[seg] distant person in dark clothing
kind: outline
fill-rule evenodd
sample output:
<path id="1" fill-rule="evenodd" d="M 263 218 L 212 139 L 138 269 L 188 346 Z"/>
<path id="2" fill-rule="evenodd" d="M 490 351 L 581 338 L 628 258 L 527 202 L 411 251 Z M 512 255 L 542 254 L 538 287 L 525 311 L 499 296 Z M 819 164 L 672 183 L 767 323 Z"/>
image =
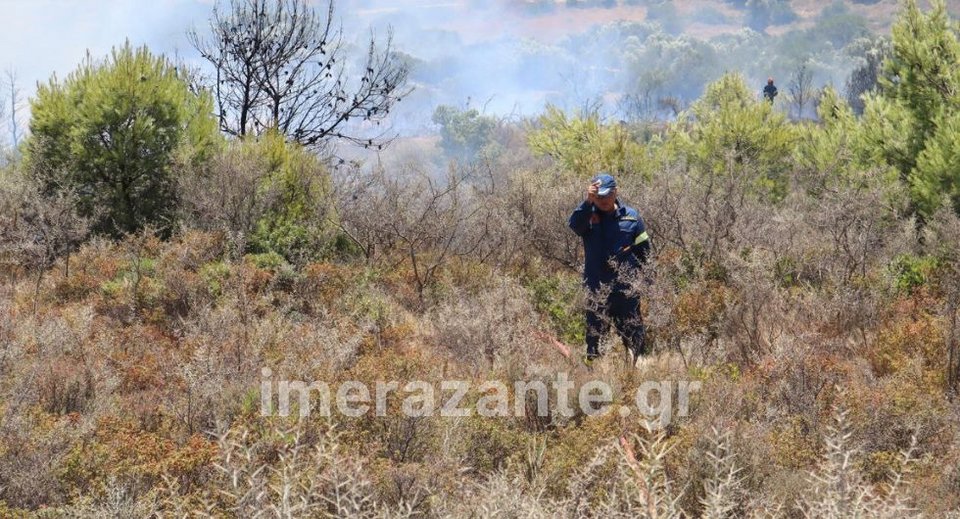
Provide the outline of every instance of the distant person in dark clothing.
<path id="1" fill-rule="evenodd" d="M 767 81 L 767 85 L 763 88 L 763 95 L 765 99 L 772 103 L 778 92 L 777 88 L 774 84 L 774 80 L 771 76 Z"/>

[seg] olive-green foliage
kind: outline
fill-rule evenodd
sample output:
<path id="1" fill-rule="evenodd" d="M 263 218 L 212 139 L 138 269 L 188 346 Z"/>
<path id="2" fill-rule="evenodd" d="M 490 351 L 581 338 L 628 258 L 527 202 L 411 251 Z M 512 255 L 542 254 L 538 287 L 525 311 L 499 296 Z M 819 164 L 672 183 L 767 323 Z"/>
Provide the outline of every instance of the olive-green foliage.
<path id="1" fill-rule="evenodd" d="M 820 92 L 818 110 L 819 124 L 810 123 L 801 125 L 798 129 L 800 138 L 794 158 L 800 181 L 809 194 L 818 198 L 840 189 L 851 189 L 855 191 L 881 193 L 890 208 L 901 210 L 905 206 L 903 192 L 898 181 L 895 169 L 877 162 L 863 161 L 858 149 L 859 124 L 850 105 L 831 87 L 826 87 Z"/>
<path id="2" fill-rule="evenodd" d="M 960 212 L 960 110 L 955 110 L 940 117 L 938 129 L 931 137 L 917 159 L 917 166 L 909 177 L 911 192 L 926 215 L 931 215 L 937 206 L 937 202 L 945 195 L 949 198 L 955 211 Z"/>
<path id="3" fill-rule="evenodd" d="M 846 171 L 853 161 L 854 156 L 853 145 L 853 135 L 857 122 L 852 110 L 846 101 L 841 98 L 834 88 L 827 86 L 821 93 L 817 112 L 821 125 L 803 125 L 800 130 L 800 139 L 796 155 L 798 165 L 819 173 L 840 174 Z"/>
<path id="4" fill-rule="evenodd" d="M 892 53 L 885 63 L 880 80 L 882 95 L 867 96 L 863 125 L 863 147 L 866 153 L 895 167 L 909 188 L 914 210 L 924 217 L 932 215 L 947 196 L 960 209 L 960 142 L 956 136 L 960 124 L 960 47 L 957 36 L 957 24 L 950 19 L 943 0 L 933 0 L 930 13 L 921 12 L 915 0 L 909 0 L 892 30 Z"/>
<path id="5" fill-rule="evenodd" d="M 552 157 L 565 169 L 581 177 L 592 175 L 599 169 L 617 174 L 632 171 L 631 161 L 636 158 L 641 149 L 624 126 L 618 124 L 608 125 L 602 123 L 598 114 L 581 114 L 570 116 L 556 106 L 548 105 L 544 114 L 539 117 L 535 126 L 529 133 L 528 144 L 535 153 Z"/>
<path id="6" fill-rule="evenodd" d="M 909 294 L 916 289 L 925 285 L 933 278 L 938 265 L 937 258 L 930 256 L 916 256 L 909 254 L 904 254 L 895 258 L 889 266 L 889 270 L 893 277 L 893 288 L 899 293 Z"/>
<path id="7" fill-rule="evenodd" d="M 262 253 L 250 254 L 245 257 L 248 261 L 258 268 L 271 271 L 276 271 L 286 266 L 287 264 L 284 258 L 275 252 L 274 251 Z"/>
<path id="8" fill-rule="evenodd" d="M 494 132 L 497 128 L 498 122 L 494 117 L 483 115 L 475 109 L 461 110 L 453 106 L 441 105 L 436 108 L 431 121 L 440 126 L 441 141 L 440 145 L 449 158 L 467 162 L 471 162 L 477 159 L 492 158 L 498 153 L 499 147 L 494 138 Z"/>
<path id="9" fill-rule="evenodd" d="M 541 313 L 548 317 L 551 324 L 558 334 L 560 340 L 568 344 L 581 344 L 585 339 L 585 325 L 580 298 L 576 297 L 582 289 L 581 279 L 577 276 L 571 276 L 560 274 L 531 278 L 525 284 L 532 294 L 534 304 Z"/>
<path id="10" fill-rule="evenodd" d="M 323 255 L 327 252 L 326 247 L 332 243 L 332 230 L 335 225 L 335 216 L 331 210 L 331 189 L 329 173 L 318 157 L 297 144 L 287 142 L 278 132 L 268 132 L 255 141 L 245 143 L 247 153 L 251 154 L 251 160 L 265 160 L 266 175 L 262 178 L 260 190 L 270 193 L 271 202 L 264 215 L 260 217 L 250 238 L 250 250 L 256 253 L 276 253 L 293 263 L 300 264 Z"/>
<path id="11" fill-rule="evenodd" d="M 692 99 L 702 94 L 704 84 L 717 78 L 723 71 L 721 61 L 724 55 L 719 52 L 717 45 L 689 35 L 669 36 L 658 31 L 653 31 L 648 34 L 636 28 L 637 35 L 625 38 L 620 49 L 625 84 L 624 91 L 629 95 L 651 96 L 655 99 L 661 97 L 675 97 L 679 99 Z"/>
<path id="12" fill-rule="evenodd" d="M 720 175 L 734 168 L 746 168 L 755 174 L 757 192 L 771 195 L 778 199 L 785 194 L 786 184 L 785 174 L 791 165 L 790 158 L 796 143 L 796 129 L 788 124 L 783 114 L 773 110 L 770 104 L 757 99 L 740 74 L 729 73 L 707 87 L 707 91 L 673 126 L 666 146 L 667 160 L 678 160 L 700 175 Z"/>
<path id="13" fill-rule="evenodd" d="M 46 84 L 40 84 L 31 105 L 30 138 L 25 148 L 29 168 L 44 184 L 47 190 L 73 189 L 78 193 L 81 215 L 95 217 L 94 230 L 113 236 L 136 231 L 149 224 L 169 230 L 169 219 L 176 205 L 174 174 L 176 163 L 202 161 L 217 144 L 219 137 L 209 94 L 194 94 L 175 66 L 163 56 L 154 56 L 146 47 L 134 48 L 129 43 L 114 49 L 106 60 L 96 61 L 89 57 L 62 82 L 55 77 Z"/>
<path id="14" fill-rule="evenodd" d="M 770 44 L 775 47 L 772 65 L 784 64 L 785 68 L 773 73 L 792 72 L 793 63 L 809 62 L 818 76 L 835 76 L 841 73 L 846 75 L 849 65 L 843 58 L 834 63 L 834 71 L 830 71 L 831 66 L 825 62 L 825 57 L 833 55 L 838 58 L 837 51 L 843 50 L 848 54 L 856 52 L 857 45 L 852 45 L 857 39 L 865 37 L 870 34 L 866 19 L 852 12 L 844 1 L 836 1 L 824 8 L 816 18 L 815 24 L 809 28 L 790 31 L 777 38 L 771 38 Z"/>
<path id="15" fill-rule="evenodd" d="M 218 260 L 202 265 L 198 272 L 199 276 L 206 284 L 209 293 L 216 297 L 220 296 L 223 292 L 225 281 L 231 276 L 231 270 L 229 265 L 221 260 Z"/>
<path id="16" fill-rule="evenodd" d="M 851 11 L 845 2 L 836 1 L 824 8 L 818 16 L 816 25 L 809 30 L 810 35 L 821 41 L 832 45 L 836 48 L 843 48 L 857 38 L 868 36 L 870 32 L 865 19 Z"/>

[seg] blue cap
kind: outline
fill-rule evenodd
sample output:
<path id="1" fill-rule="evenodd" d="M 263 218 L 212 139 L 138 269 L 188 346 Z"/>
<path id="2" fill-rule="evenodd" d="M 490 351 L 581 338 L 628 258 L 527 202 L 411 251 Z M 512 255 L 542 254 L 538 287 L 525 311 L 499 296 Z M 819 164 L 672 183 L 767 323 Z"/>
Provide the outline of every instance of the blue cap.
<path id="1" fill-rule="evenodd" d="M 606 197 L 611 191 L 617 187 L 616 180 L 610 174 L 600 173 L 592 179 L 592 183 L 600 182 L 600 184 L 597 195 L 600 197 Z"/>

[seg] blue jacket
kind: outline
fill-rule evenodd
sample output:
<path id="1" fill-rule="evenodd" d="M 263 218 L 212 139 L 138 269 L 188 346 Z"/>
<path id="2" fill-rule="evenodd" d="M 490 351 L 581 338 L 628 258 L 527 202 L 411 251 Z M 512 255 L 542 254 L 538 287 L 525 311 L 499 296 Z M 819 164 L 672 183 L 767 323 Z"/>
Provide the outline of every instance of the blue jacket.
<path id="1" fill-rule="evenodd" d="M 598 289 L 601 283 L 612 283 L 616 277 L 615 265 L 626 265 L 637 270 L 647 261 L 651 247 L 651 242 L 643 221 L 636 209 L 623 205 L 618 199 L 616 209 L 605 214 L 585 199 L 573 212 L 569 219 L 569 226 L 577 234 L 582 237 L 585 251 L 584 278 L 589 289 Z"/>
<path id="2" fill-rule="evenodd" d="M 763 95 L 767 100 L 772 101 L 778 93 L 777 87 L 769 84 L 764 87 L 763 91 Z"/>

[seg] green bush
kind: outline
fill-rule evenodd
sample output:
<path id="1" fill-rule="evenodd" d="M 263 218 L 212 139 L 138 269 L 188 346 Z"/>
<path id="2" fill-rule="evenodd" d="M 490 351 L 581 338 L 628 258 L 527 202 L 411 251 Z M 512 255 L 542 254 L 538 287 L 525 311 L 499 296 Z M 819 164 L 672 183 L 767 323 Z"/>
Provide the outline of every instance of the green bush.
<path id="1" fill-rule="evenodd" d="M 199 275 L 204 281 L 210 293 L 215 297 L 219 296 L 223 291 L 223 283 L 230 277 L 231 271 L 230 266 L 222 261 L 215 261 L 203 265 L 199 271 Z"/>
<path id="2" fill-rule="evenodd" d="M 264 160 L 265 174 L 262 179 L 259 188 L 269 200 L 265 211 L 256 222 L 248 244 L 251 253 L 275 253 L 292 263 L 301 265 L 326 255 L 334 242 L 335 215 L 332 210 L 330 178 L 327 170 L 318 157 L 296 144 L 286 142 L 282 136 L 274 131 L 260 137 L 258 141 L 247 144 L 245 152 L 251 155 L 251 160 Z"/>
<path id="3" fill-rule="evenodd" d="M 632 170 L 631 163 L 640 153 L 640 145 L 635 142 L 627 129 L 620 125 L 608 125 L 603 123 L 597 113 L 569 116 L 557 106 L 548 105 L 545 112 L 530 129 L 528 144 L 535 153 L 553 158 L 567 170 L 581 177 L 589 176 L 600 170 L 611 171 L 614 175 Z"/>
<path id="4" fill-rule="evenodd" d="M 128 43 L 112 52 L 107 60 L 94 61 L 89 55 L 82 65 L 62 82 L 55 78 L 39 86 L 31 107 L 30 138 L 26 145 L 28 168 L 50 192 L 71 188 L 77 192 L 82 216 L 94 217 L 94 231 L 117 237 L 152 224 L 169 233 L 171 217 L 176 206 L 175 175 L 177 163 L 200 163 L 216 147 L 219 137 L 211 98 L 207 93 L 194 94 L 176 67 L 162 56 L 153 56 L 146 47 L 134 49 Z"/>
<path id="5" fill-rule="evenodd" d="M 889 270 L 893 276 L 893 286 L 897 293 L 908 294 L 919 288 L 928 284 L 933 278 L 938 262 L 936 258 L 931 256 L 917 256 L 906 254 L 897 257 L 890 263 Z"/>
<path id="6" fill-rule="evenodd" d="M 837 49 L 843 48 L 851 42 L 860 37 L 868 36 L 870 32 L 867 26 L 867 21 L 863 17 L 851 12 L 845 3 L 837 1 L 823 9 L 817 19 L 816 25 L 808 31 L 810 35 L 811 42 L 829 42 Z"/>
<path id="7" fill-rule="evenodd" d="M 277 271 L 288 264 L 284 258 L 279 254 L 273 251 L 253 254 L 247 254 L 246 259 L 253 265 L 260 269 L 272 271 Z"/>
<path id="8" fill-rule="evenodd" d="M 539 312 L 547 317 L 558 334 L 558 339 L 567 344 L 582 344 L 585 340 L 585 321 L 579 295 L 582 289 L 581 280 L 577 277 L 558 275 L 550 275 L 532 278 L 527 281 L 526 286 L 532 293 L 534 306 Z"/>
<path id="9" fill-rule="evenodd" d="M 435 110 L 432 119 L 434 123 L 440 126 L 441 146 L 448 158 L 469 162 L 479 159 L 495 157 L 499 152 L 499 146 L 494 138 L 494 132 L 498 125 L 498 121 L 494 117 L 483 115 L 475 109 L 463 110 L 447 105 L 440 105 Z"/>
<path id="10" fill-rule="evenodd" d="M 753 186 L 757 194 L 779 199 L 786 195 L 787 173 L 792 165 L 791 157 L 796 145 L 797 130 L 787 122 L 783 114 L 773 110 L 769 103 L 757 99 L 740 74 L 731 72 L 708 86 L 706 92 L 676 123 L 664 149 L 666 160 L 683 162 L 703 176 L 725 175 L 737 171 L 745 171 L 753 177 Z"/>

